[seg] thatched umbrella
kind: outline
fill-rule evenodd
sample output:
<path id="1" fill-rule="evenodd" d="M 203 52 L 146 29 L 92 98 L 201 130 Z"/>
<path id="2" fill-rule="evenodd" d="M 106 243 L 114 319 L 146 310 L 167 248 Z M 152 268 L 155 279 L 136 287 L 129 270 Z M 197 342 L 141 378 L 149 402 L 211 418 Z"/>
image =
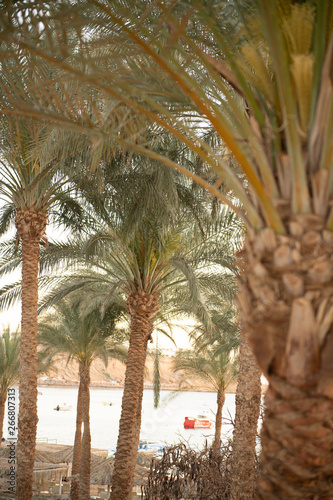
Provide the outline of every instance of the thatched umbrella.
<path id="1" fill-rule="evenodd" d="M 134 486 L 141 486 L 145 484 L 146 484 L 149 471 L 147 468 L 139 465 L 136 465 L 134 479 L 134 483 L 133 481 Z"/>
<path id="2" fill-rule="evenodd" d="M 60 450 L 52 454 L 61 462 L 72 463 L 73 457 L 73 446 L 66 446 L 68 447 L 64 447 Z M 104 456 L 100 456 L 96 454 L 93 451 L 91 454 L 91 462 L 92 464 L 99 460 L 105 460 L 105 452 L 103 449 L 103 452 Z"/>
<path id="3" fill-rule="evenodd" d="M 61 463 L 53 457 L 43 456 L 44 454 L 40 453 L 40 454 L 37 453 L 36 459 L 34 464 L 33 473 L 33 478 L 35 485 L 45 480 L 48 482 L 52 480 L 57 481 L 61 481 L 62 477 L 68 476 L 69 470 L 69 466 L 65 463 Z M 17 464 L 11 464 L 9 458 L 9 452 L 4 449 L 1 450 L 0 465 L 0 483 L 6 488 L 8 488 L 10 476 L 9 475 L 12 470 L 11 468 Z M 45 458 L 48 461 L 44 461 Z"/>
<path id="4" fill-rule="evenodd" d="M 91 484 L 102 485 L 108 485 L 109 488 L 111 484 L 111 478 L 113 471 L 114 461 L 114 457 L 113 457 L 95 463 L 91 470 Z M 140 486 L 145 484 L 149 470 L 147 467 L 137 464 L 135 470 L 134 482 L 134 486 Z"/>
<path id="5" fill-rule="evenodd" d="M 45 452 L 39 451 L 37 450 L 35 454 L 35 462 L 40 463 L 40 462 L 52 464 L 57 464 L 64 463 L 64 461 L 59 460 L 55 453 L 49 452 Z M 9 446 L 7 446 L 3 448 L 0 448 L 0 459 L 9 459 L 11 451 Z"/>
<path id="6" fill-rule="evenodd" d="M 49 463 L 39 462 L 35 462 L 34 466 L 33 475 L 34 480 L 37 484 L 42 480 L 47 479 L 48 481 L 52 480 L 59 481 L 64 477 L 69 476 L 69 468 L 68 464 L 62 463 L 55 464 Z"/>
<path id="7" fill-rule="evenodd" d="M 94 464 L 91 469 L 91 484 L 106 485 L 111 485 L 111 478 L 113 470 L 114 457 L 107 459 L 102 459 Z"/>
<path id="8" fill-rule="evenodd" d="M 35 462 L 40 462 L 54 464 L 59 464 L 64 463 L 64 462 L 58 459 L 54 454 L 55 453 L 36 451 L 35 456 Z"/>
<path id="9" fill-rule="evenodd" d="M 68 447 L 64 447 L 60 450 L 54 453 L 54 456 L 59 460 L 62 462 L 71 463 L 73 459 L 73 446 L 66 446 Z"/>
<path id="10" fill-rule="evenodd" d="M 0 457 L 0 478 L 5 477 L 7 477 L 6 476 L 10 470 L 11 465 L 9 463 L 8 458 L 2 457 Z"/>

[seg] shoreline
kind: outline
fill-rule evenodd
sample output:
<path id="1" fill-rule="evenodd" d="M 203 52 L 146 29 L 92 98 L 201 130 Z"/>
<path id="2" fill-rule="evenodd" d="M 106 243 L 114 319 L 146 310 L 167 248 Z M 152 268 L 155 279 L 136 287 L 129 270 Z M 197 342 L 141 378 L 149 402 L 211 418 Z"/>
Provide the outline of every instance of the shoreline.
<path id="1" fill-rule="evenodd" d="M 38 383 L 38 388 L 46 387 L 73 388 L 78 388 L 80 382 L 68 382 L 64 381 L 48 382 L 43 381 Z M 188 392 L 188 391 L 195 392 L 208 392 L 213 393 L 216 392 L 208 388 L 199 388 L 180 389 L 177 387 L 165 384 L 162 385 L 164 386 L 160 388 L 161 391 L 165 390 L 167 391 Z M 99 389 L 104 389 L 119 390 L 124 389 L 124 385 L 118 385 L 110 384 L 110 385 L 106 382 L 90 382 L 90 388 Z M 144 390 L 153 390 L 149 383 L 149 386 L 144 386 Z M 225 393 L 235 394 L 236 391 L 230 390 Z"/>
<path id="2" fill-rule="evenodd" d="M 80 382 L 72 381 L 38 381 L 38 387 L 45 387 L 78 388 Z M 160 390 L 183 392 L 206 392 L 213 393 L 217 392 L 211 389 L 198 386 L 197 388 L 190 387 L 186 389 L 180 389 L 176 386 L 167 384 L 161 384 Z M 108 382 L 90 382 L 90 388 L 99 389 L 104 389 L 119 390 L 124 389 L 124 384 L 108 384 Z M 236 389 L 237 385 L 235 383 L 233 387 L 226 391 L 226 394 L 236 394 Z M 268 384 L 261 384 L 261 391 L 264 395 L 268 387 Z M 144 385 L 144 390 L 154 390 L 151 383 Z"/>

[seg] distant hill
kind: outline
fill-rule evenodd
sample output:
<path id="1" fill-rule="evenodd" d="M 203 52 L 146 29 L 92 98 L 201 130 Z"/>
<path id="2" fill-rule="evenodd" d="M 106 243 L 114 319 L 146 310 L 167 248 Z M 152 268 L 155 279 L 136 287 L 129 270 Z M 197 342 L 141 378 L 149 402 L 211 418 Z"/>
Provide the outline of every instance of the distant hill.
<path id="1" fill-rule="evenodd" d="M 107 368 L 101 360 L 95 360 L 92 365 L 91 370 L 91 386 L 123 387 L 125 376 L 125 366 L 118 361 L 110 359 Z M 39 385 L 77 385 L 79 380 L 78 373 L 78 364 L 74 361 L 66 364 L 66 357 L 59 358 L 54 369 L 44 376 L 39 377 Z M 172 373 L 172 356 L 160 356 L 160 371 L 161 389 L 176 390 L 179 388 L 179 382 L 182 377 L 182 373 Z M 183 383 L 182 387 L 194 390 L 203 391 L 210 391 L 211 389 L 201 381 L 187 378 Z M 153 365 L 154 361 L 151 356 L 147 356 L 145 382 L 145 388 L 153 388 Z M 234 384 L 227 392 L 235 392 L 236 384 Z"/>

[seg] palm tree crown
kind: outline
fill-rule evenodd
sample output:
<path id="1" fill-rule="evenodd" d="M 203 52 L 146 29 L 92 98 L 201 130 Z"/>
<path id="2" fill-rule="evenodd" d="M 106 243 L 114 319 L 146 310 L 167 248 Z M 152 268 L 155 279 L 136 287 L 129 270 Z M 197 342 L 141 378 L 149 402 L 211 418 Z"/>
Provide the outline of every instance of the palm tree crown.
<path id="1" fill-rule="evenodd" d="M 91 311 L 86 316 L 81 304 L 73 300 L 65 300 L 56 305 L 56 311 L 47 314 L 41 317 L 38 327 L 39 335 L 39 343 L 43 348 L 44 354 L 53 357 L 59 354 L 63 354 L 67 355 L 67 360 L 76 360 L 79 364 L 90 366 L 93 360 L 100 357 L 106 364 L 110 356 L 124 360 L 124 351 L 118 341 L 112 338 L 114 331 L 116 319 L 121 317 L 123 311 L 118 307 L 110 308 L 102 319 L 101 314 L 98 310 Z"/>

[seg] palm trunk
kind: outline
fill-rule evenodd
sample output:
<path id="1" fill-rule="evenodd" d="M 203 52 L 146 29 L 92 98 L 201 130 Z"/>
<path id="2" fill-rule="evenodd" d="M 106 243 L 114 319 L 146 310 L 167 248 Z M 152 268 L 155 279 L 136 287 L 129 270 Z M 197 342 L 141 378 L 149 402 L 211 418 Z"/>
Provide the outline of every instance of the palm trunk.
<path id="1" fill-rule="evenodd" d="M 138 446 L 141 418 L 144 372 L 148 338 L 151 328 L 151 319 L 156 313 L 158 309 L 158 299 L 141 291 L 130 295 L 127 302 L 127 306 L 131 316 L 130 342 L 126 367 L 125 382 L 122 403 L 122 409 L 119 427 L 119 432 L 112 479 L 111 500 L 127 500 L 131 498 Z"/>
<path id="2" fill-rule="evenodd" d="M 144 376 L 142 379 L 142 383 L 140 388 L 138 388 L 139 395 L 137 408 L 136 413 L 136 424 L 135 422 L 136 430 L 136 435 L 134 439 L 133 449 L 138 451 L 140 439 L 141 426 L 142 416 L 142 405 L 144 389 Z M 136 466 L 137 460 L 137 453 L 133 453 L 133 467 L 134 475 Z M 147 353 L 147 349 L 148 337 L 147 340 L 145 347 L 144 348 Z"/>
<path id="3" fill-rule="evenodd" d="M 139 447 L 141 427 L 142 413 L 142 405 L 144 389 L 144 377 L 142 377 L 142 383 L 140 388 L 139 391 L 140 396 L 139 397 L 137 410 L 136 421 L 136 441 L 135 448 L 137 451 Z M 149 322 L 149 328 L 146 342 L 145 349 L 147 352 L 147 348 L 148 340 L 152 338 L 153 328 L 153 323 L 151 319 Z M 136 453 L 133 457 L 133 465 L 135 471 L 137 456 Z"/>
<path id="4" fill-rule="evenodd" d="M 3 429 L 4 419 L 5 409 L 5 405 L 7 398 L 7 392 L 0 392 L 0 446 L 3 435 Z"/>
<path id="5" fill-rule="evenodd" d="M 16 225 L 18 233 L 22 241 L 22 260 L 21 331 L 20 356 L 19 403 L 18 428 L 18 447 L 17 460 L 18 468 L 16 494 L 17 500 L 32 500 L 32 480 L 34 463 L 38 417 L 37 412 L 37 313 L 38 291 L 39 243 L 41 238 L 45 231 L 46 223 L 46 213 L 37 212 L 33 210 L 16 211 Z"/>
<path id="6" fill-rule="evenodd" d="M 81 458 L 80 475 L 80 483 L 79 496 L 80 500 L 90 500 L 90 479 L 91 457 L 91 444 L 90 421 L 90 394 L 89 390 L 90 380 L 90 365 L 83 367 L 81 374 L 82 388 L 82 415 L 84 428 L 82 438 Z"/>
<path id="7" fill-rule="evenodd" d="M 77 403 L 76 423 L 76 427 L 74 443 L 73 451 L 72 472 L 72 476 L 77 476 L 77 480 L 72 480 L 71 487 L 70 496 L 71 500 L 79 500 L 79 478 L 81 459 L 82 428 L 82 424 L 83 418 L 82 413 L 83 409 L 82 402 L 82 388 L 81 373 L 82 369 L 80 365 L 79 372 L 80 370 L 80 380 L 78 392 Z"/>
<path id="8" fill-rule="evenodd" d="M 254 357 L 245 332 L 243 331 L 240 349 L 239 362 L 240 369 L 236 393 L 236 407 L 235 424 L 233 434 L 230 479 L 230 498 L 233 500 L 248 500 L 253 498 L 256 486 L 255 467 L 255 451 L 258 421 L 260 411 L 261 391 L 261 374 Z"/>
<path id="9" fill-rule="evenodd" d="M 212 445 L 212 449 L 214 454 L 218 454 L 220 451 L 221 441 L 222 419 L 222 412 L 225 401 L 225 393 L 223 389 L 219 388 L 218 392 L 217 393 L 217 408 L 215 422 L 215 435 L 214 440 Z"/>
<path id="10" fill-rule="evenodd" d="M 266 228 L 247 241 L 243 257 L 244 270 L 239 301 L 243 317 L 248 329 L 252 346 L 259 365 L 269 382 L 270 386 L 265 399 L 266 406 L 262 434 L 261 476 L 258 482 L 257 496 L 262 499 L 315 498 L 325 499 L 333 498 L 333 370 L 332 366 L 333 338 L 332 319 L 333 303 L 332 276 L 333 244 L 332 233 L 325 231 L 323 218 L 314 214 L 294 215 L 290 223 L 285 225 L 291 230 L 289 235 L 277 235 L 271 230 Z"/>
<path id="11" fill-rule="evenodd" d="M 282 498 L 303 499 L 333 499 L 333 467 L 332 463 L 333 445 L 333 402 L 331 398 L 321 397 L 291 386 L 282 379 L 272 380 L 265 397 L 265 416 L 261 436 L 262 444 L 261 467 L 257 498 L 277 500 Z"/>

